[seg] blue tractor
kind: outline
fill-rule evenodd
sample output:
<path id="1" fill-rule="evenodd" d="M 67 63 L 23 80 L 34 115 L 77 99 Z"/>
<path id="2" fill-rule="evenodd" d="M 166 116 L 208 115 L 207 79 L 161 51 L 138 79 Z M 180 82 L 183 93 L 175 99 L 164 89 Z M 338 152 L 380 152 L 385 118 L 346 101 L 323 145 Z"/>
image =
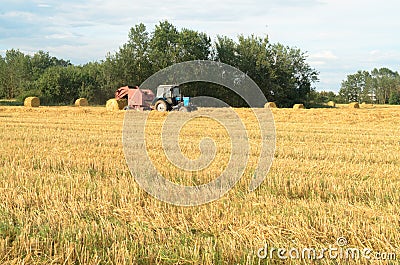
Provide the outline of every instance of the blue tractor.
<path id="1" fill-rule="evenodd" d="M 189 112 L 197 110 L 197 107 L 191 103 L 189 97 L 184 97 L 181 95 L 179 85 L 159 85 L 157 88 L 157 93 L 154 99 L 151 104 L 151 108 L 158 111 L 162 112 L 167 111 L 176 111 Z"/>

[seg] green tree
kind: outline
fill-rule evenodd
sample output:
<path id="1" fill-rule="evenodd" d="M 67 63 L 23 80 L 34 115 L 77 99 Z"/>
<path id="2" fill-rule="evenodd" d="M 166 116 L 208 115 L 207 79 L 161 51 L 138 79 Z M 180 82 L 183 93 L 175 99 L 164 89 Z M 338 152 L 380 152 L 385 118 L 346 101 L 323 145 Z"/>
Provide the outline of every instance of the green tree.
<path id="1" fill-rule="evenodd" d="M 112 71 L 114 78 L 118 80 L 118 86 L 125 85 L 139 85 L 153 73 L 149 55 L 149 35 L 144 24 L 141 23 L 130 29 L 128 42 L 122 46 L 112 59 L 112 56 L 109 60 L 115 60 L 115 62 L 109 62 L 108 66 L 113 68 Z"/>
<path id="2" fill-rule="evenodd" d="M 139 24 L 130 29 L 128 42 L 120 47 L 119 51 L 112 55 L 109 54 L 104 62 L 102 63 L 103 67 L 104 82 L 105 90 L 114 92 L 117 87 L 128 85 L 139 85 L 155 72 L 175 63 L 191 60 L 202 60 L 210 58 L 211 40 L 206 34 L 187 29 L 183 29 L 179 31 L 171 24 L 167 21 L 163 21 L 156 26 L 154 31 L 150 35 L 146 30 L 145 24 Z M 180 73 L 184 75 L 189 73 Z"/>
<path id="3" fill-rule="evenodd" d="M 251 77 L 258 85 L 262 90 L 268 101 L 276 101 L 279 106 L 286 107 L 291 106 L 297 102 L 304 103 L 307 99 L 312 90 L 312 84 L 318 80 L 318 72 L 311 68 L 306 62 L 306 55 L 298 49 L 287 47 L 280 44 L 270 44 L 267 38 L 261 38 L 253 36 L 245 37 L 240 35 L 237 43 L 230 38 L 218 36 L 216 47 L 216 59 L 220 61 L 236 67 Z"/>
<path id="4" fill-rule="evenodd" d="M 7 95 L 7 90 L 5 85 L 7 77 L 6 74 L 6 68 L 7 66 L 4 58 L 0 55 L 0 98 L 5 98 Z"/>
<path id="5" fill-rule="evenodd" d="M 43 97 L 44 103 L 51 104 L 71 104 L 79 97 L 79 93 L 85 88 L 82 88 L 85 84 L 82 77 L 82 72 L 81 67 L 73 66 L 64 67 L 58 66 L 47 68 L 43 75 L 39 78 L 35 84 L 37 89 L 40 90 Z"/>
<path id="6" fill-rule="evenodd" d="M 156 25 L 150 41 L 150 54 L 149 58 L 152 64 L 154 73 L 166 67 L 174 64 L 179 62 L 178 58 L 179 52 L 179 33 L 176 27 L 167 21 L 163 21 Z"/>
<path id="7" fill-rule="evenodd" d="M 347 103 L 352 102 L 356 102 L 369 101 L 374 99 L 372 94 L 370 76 L 369 72 L 360 70 L 356 74 L 348 75 L 346 80 L 342 81 L 341 88 L 339 92 L 340 97 Z"/>
<path id="8" fill-rule="evenodd" d="M 272 53 L 272 58 L 273 62 L 272 67 L 273 71 L 272 78 L 272 90 L 275 99 L 281 106 L 290 107 L 295 103 L 306 103 L 309 95 L 313 90 L 312 84 L 318 81 L 318 72 L 307 64 L 306 59 L 306 54 L 299 49 L 295 48 L 291 48 L 278 43 L 270 46 Z"/>
<path id="9" fill-rule="evenodd" d="M 389 98 L 389 104 L 394 105 L 400 105 L 400 91 L 395 91 L 391 92 L 391 94 Z"/>
<path id="10" fill-rule="evenodd" d="M 29 56 L 24 55 L 23 53 L 18 50 L 11 49 L 13 50 L 7 50 L 5 56 L 2 60 L 1 67 L 1 72 L 0 76 L 1 80 L 1 90 L 3 95 L 7 98 L 15 98 L 23 89 L 27 82 L 31 81 Z"/>
<path id="11" fill-rule="evenodd" d="M 377 69 L 375 68 L 371 73 L 373 85 L 373 92 L 379 104 L 384 104 L 388 103 L 391 93 L 395 91 L 400 85 L 400 78 L 398 72 L 395 72 L 387 68 L 383 68 Z"/>
<path id="12" fill-rule="evenodd" d="M 114 90 L 121 86 L 130 85 L 139 85 L 153 72 L 150 60 L 149 59 L 149 35 L 144 24 L 141 23 L 131 28 L 128 35 L 128 42 L 122 45 L 115 54 L 108 54 L 102 65 L 103 67 L 103 74 L 105 90 L 109 91 L 111 97 Z"/>
<path id="13" fill-rule="evenodd" d="M 181 62 L 193 60 L 205 60 L 210 59 L 211 45 L 211 39 L 204 33 L 203 33 L 188 29 L 182 29 L 178 35 L 178 50 L 177 61 Z"/>
<path id="14" fill-rule="evenodd" d="M 87 98 L 90 104 L 104 104 L 106 100 L 114 96 L 115 89 L 109 89 L 105 83 L 104 66 L 100 63 L 96 62 L 92 62 L 84 65 L 81 69 L 81 85 L 79 89 L 79 97 Z"/>
<path id="15" fill-rule="evenodd" d="M 72 64 L 68 61 L 65 61 L 65 60 L 50 56 L 51 55 L 47 52 L 41 51 L 37 51 L 30 59 L 30 64 L 33 80 L 35 80 L 39 79 L 41 75 L 45 72 L 46 69 L 51 67 L 54 66 L 61 66 L 65 67 Z"/>
<path id="16" fill-rule="evenodd" d="M 238 63 L 237 48 L 237 43 L 233 40 L 232 39 L 225 36 L 217 36 L 217 40 L 215 44 L 216 53 L 215 56 L 215 60 L 225 63 L 232 66 L 237 67 Z"/>
<path id="17" fill-rule="evenodd" d="M 267 38 L 260 38 L 253 35 L 248 37 L 242 35 L 238 37 L 238 43 L 228 37 L 218 36 L 216 46 L 216 60 L 233 66 L 239 69 L 253 79 L 258 85 L 266 96 L 268 100 L 272 99 L 270 87 L 271 79 L 271 65 L 269 60 L 270 56 L 268 48 L 269 43 Z M 222 97 L 235 106 L 242 106 L 244 102 L 227 90 Z"/>

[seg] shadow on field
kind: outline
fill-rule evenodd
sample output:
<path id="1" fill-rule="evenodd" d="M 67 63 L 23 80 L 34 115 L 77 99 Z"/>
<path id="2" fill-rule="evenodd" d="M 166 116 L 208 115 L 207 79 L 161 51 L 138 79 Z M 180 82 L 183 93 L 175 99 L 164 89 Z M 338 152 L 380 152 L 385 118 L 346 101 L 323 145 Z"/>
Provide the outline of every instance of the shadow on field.
<path id="1" fill-rule="evenodd" d="M 0 106 L 23 106 L 23 102 L 16 101 L 12 100 L 0 100 Z"/>

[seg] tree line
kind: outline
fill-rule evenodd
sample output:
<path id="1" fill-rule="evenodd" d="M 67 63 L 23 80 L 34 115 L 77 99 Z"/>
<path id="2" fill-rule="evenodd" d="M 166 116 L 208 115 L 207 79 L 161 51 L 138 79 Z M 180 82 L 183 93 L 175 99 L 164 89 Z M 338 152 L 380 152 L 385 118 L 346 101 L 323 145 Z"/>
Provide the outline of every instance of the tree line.
<path id="1" fill-rule="evenodd" d="M 38 96 L 44 104 L 70 104 L 79 97 L 85 97 L 93 104 L 102 104 L 114 95 L 114 91 L 120 86 L 131 85 L 139 85 L 150 76 L 160 70 L 176 63 L 192 60 L 214 60 L 228 64 L 239 69 L 253 79 L 261 89 L 268 100 L 276 102 L 280 107 L 290 107 L 295 103 L 307 103 L 315 92 L 313 84 L 318 81 L 318 72 L 306 62 L 307 57 L 306 53 L 297 48 L 289 47 L 279 43 L 270 43 L 268 37 L 248 36 L 239 35 L 237 40 L 224 36 L 218 36 L 213 43 L 207 34 L 186 28 L 179 30 L 168 21 L 161 21 L 155 27 L 154 31 L 148 32 L 145 25 L 141 23 L 136 25 L 130 29 L 127 42 L 120 47 L 117 52 L 106 54 L 105 59 L 98 62 L 92 62 L 82 65 L 73 65 L 70 61 L 53 57 L 48 52 L 40 51 L 32 55 L 28 55 L 18 50 L 7 50 L 4 56 L 0 56 L 0 98 L 15 98 L 21 101 L 28 96 Z M 203 84 L 198 86 L 186 86 L 183 93 L 188 96 L 194 96 L 201 95 L 218 97 L 233 106 L 243 106 L 244 104 L 237 95 L 221 87 Z"/>
<path id="2" fill-rule="evenodd" d="M 400 76 L 397 71 L 393 71 L 387 68 L 382 68 L 378 69 L 376 68 L 371 71 L 360 70 L 353 74 L 347 76 L 346 80 L 343 80 L 339 94 L 339 98 L 346 103 L 351 102 L 361 102 L 383 104 L 395 104 L 400 105 Z"/>

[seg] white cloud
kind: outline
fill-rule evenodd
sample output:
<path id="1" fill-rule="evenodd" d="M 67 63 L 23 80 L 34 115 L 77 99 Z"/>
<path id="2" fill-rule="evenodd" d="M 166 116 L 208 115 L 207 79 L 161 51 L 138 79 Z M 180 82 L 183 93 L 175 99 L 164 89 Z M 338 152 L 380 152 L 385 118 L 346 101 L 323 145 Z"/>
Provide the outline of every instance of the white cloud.
<path id="1" fill-rule="evenodd" d="M 39 3 L 37 6 L 41 8 L 50 8 L 51 6 L 51 5 L 43 3 Z"/>
<path id="2" fill-rule="evenodd" d="M 311 54 L 309 57 L 313 59 L 318 59 L 335 60 L 339 58 L 331 51 L 327 50 L 323 51 L 322 51 L 315 53 Z"/>

